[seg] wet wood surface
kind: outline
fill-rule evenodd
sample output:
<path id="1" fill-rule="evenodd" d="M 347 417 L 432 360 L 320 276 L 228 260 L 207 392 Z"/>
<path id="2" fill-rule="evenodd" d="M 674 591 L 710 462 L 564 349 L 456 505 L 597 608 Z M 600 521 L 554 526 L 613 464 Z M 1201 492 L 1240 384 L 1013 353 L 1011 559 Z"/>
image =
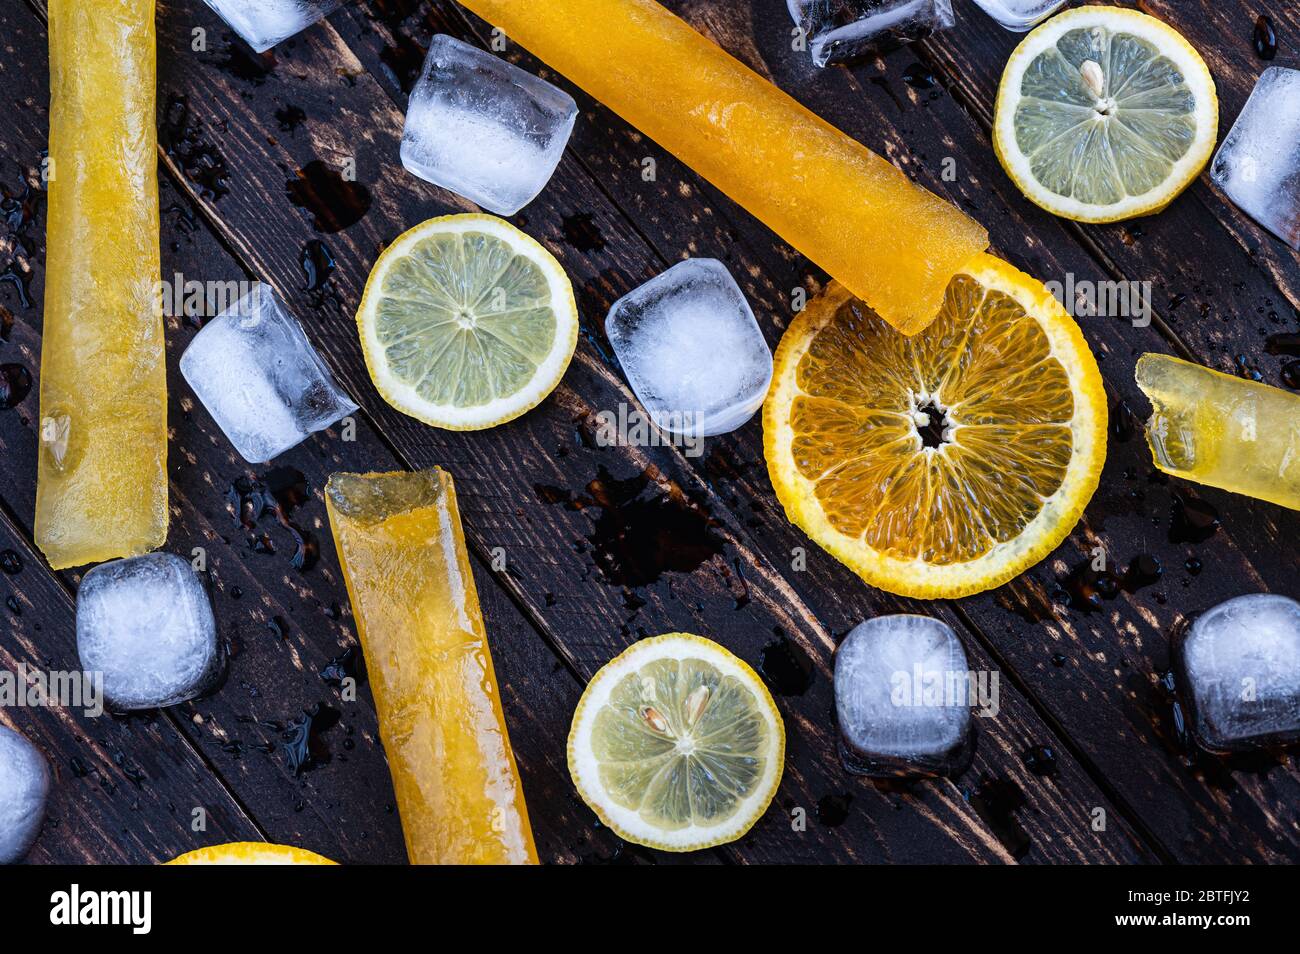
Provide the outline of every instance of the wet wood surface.
<path id="1" fill-rule="evenodd" d="M 56 777 L 48 821 L 28 861 L 151 862 L 221 841 L 266 839 L 306 847 L 346 863 L 402 863 L 405 853 L 363 666 L 320 492 L 332 471 L 445 466 L 454 474 L 512 737 L 542 860 L 558 863 L 971 862 L 975 863 L 1300 861 L 1300 774 L 1293 756 L 1224 763 L 1185 758 L 1158 678 L 1168 667 L 1168 632 L 1180 617 L 1237 594 L 1270 590 L 1297 596 L 1300 514 L 1155 475 L 1138 424 L 1147 411 L 1131 375 L 1142 351 L 1170 352 L 1279 385 L 1282 358 L 1265 353 L 1267 335 L 1299 329 L 1300 262 L 1235 208 L 1204 175 L 1161 215 L 1099 228 L 1059 221 L 1024 200 L 997 165 L 988 136 L 998 77 L 1018 39 L 960 0 L 957 29 L 879 58 L 819 71 L 794 49 L 783 0 L 675 0 L 668 5 L 765 77 L 989 226 L 995 251 L 1043 280 L 1145 280 L 1155 289 L 1153 323 L 1081 318 L 1105 378 L 1115 423 L 1102 482 L 1080 525 L 1047 560 L 999 590 L 958 601 L 909 601 L 867 587 L 785 521 L 767 478 L 758 419 L 690 459 L 671 447 L 597 447 L 593 415 L 634 400 L 603 335 L 603 318 L 613 301 L 687 254 L 722 258 L 742 285 L 773 347 L 790 320 L 793 289 L 816 290 L 826 276 L 663 150 L 513 44 L 503 55 L 572 92 L 582 109 L 571 145 L 546 191 L 512 220 L 554 253 L 573 279 L 583 326 L 577 354 L 558 391 L 522 419 L 475 435 L 436 431 L 394 411 L 374 391 L 360 353 L 352 315 L 377 254 L 407 227 L 472 205 L 407 174 L 397 158 L 407 91 L 435 32 L 486 45 L 491 29 L 449 0 L 358 0 L 266 55 L 253 54 L 200 0 L 159 2 L 159 111 L 164 277 L 203 281 L 260 279 L 277 286 L 344 387 L 362 406 L 351 441 L 333 427 L 262 468 L 242 462 L 175 368 L 203 318 L 169 317 L 171 553 L 204 551 L 218 629 L 233 649 L 229 677 L 216 694 L 154 714 L 93 719 L 56 707 L 0 709 L 0 720 L 27 734 L 48 755 Z M 774 805 L 744 839 L 714 851 L 679 857 L 623 844 L 581 803 L 568 778 L 563 747 L 583 682 L 634 639 L 674 630 L 714 637 L 766 676 L 784 717 L 789 741 L 785 775 Z M 0 82 L 7 121 L 0 135 L 0 364 L 22 366 L 32 390 L 0 415 L 0 546 L 20 567 L 0 577 L 0 666 L 75 669 L 73 612 L 79 572 L 51 573 L 32 544 L 45 227 L 40 168 L 48 133 L 48 65 L 42 0 L 0 0 Z M 955 626 L 974 668 L 1000 673 L 1001 714 L 980 722 L 974 764 L 957 779 L 881 784 L 847 774 L 837 761 L 830 670 L 835 643 L 862 618 L 898 611 L 930 613 Z M 1218 85 L 1225 133 L 1264 66 L 1250 43 L 1257 9 L 1243 2 L 1144 1 L 1140 8 L 1175 25 L 1206 57 Z M 1117 574 L 1137 560 L 1159 562 L 1150 582 L 1097 595 L 1083 572 L 1099 548 Z M 288 512 L 240 524 L 240 496 L 267 486 L 295 488 Z M 1277 3 L 1278 65 L 1300 65 L 1300 14 Z M 334 265 L 325 281 L 306 267 L 325 251 Z M 359 676 L 357 699 L 340 693 L 339 672 Z M 296 533 L 308 541 L 307 566 L 295 568 Z M 1216 514 L 1218 524 L 1188 528 L 1188 515 Z M 655 181 L 642 177 L 643 159 L 655 159 Z"/>

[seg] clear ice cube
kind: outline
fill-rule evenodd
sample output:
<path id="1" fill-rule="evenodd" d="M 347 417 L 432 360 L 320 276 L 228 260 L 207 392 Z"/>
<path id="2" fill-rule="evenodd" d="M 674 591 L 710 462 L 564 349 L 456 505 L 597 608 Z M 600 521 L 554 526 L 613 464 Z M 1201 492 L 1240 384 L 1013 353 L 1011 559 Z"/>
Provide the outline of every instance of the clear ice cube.
<path id="1" fill-rule="evenodd" d="M 819 67 L 853 58 L 871 51 L 883 52 L 920 39 L 953 26 L 955 21 L 950 0 L 786 0 L 790 15 L 803 32 L 814 64 Z"/>
<path id="2" fill-rule="evenodd" d="M 214 686 L 224 670 L 225 652 L 218 640 L 210 601 L 197 573 L 179 556 L 158 552 L 102 564 L 87 572 L 78 591 L 76 616 L 78 653 L 83 671 L 102 674 L 104 699 L 110 709 L 124 711 L 165 707 L 195 698 Z"/>
<path id="3" fill-rule="evenodd" d="M 434 36 L 419 79 L 410 96 L 400 151 L 402 163 L 412 174 L 458 194 L 499 215 L 511 216 L 534 199 L 552 177 L 569 139 L 577 117 L 577 104 L 566 92 L 492 54 L 445 35 Z"/>
<path id="4" fill-rule="evenodd" d="M 258 53 L 263 52 L 314 24 L 348 2 L 348 0 L 204 0 L 210 7 Z"/>
<path id="5" fill-rule="evenodd" d="M 1220 146 L 1211 166 L 1212 179 L 1237 206 L 1294 249 L 1300 250 L 1300 70 L 1272 67 L 1262 74 L 1241 113 Z"/>
<path id="6" fill-rule="evenodd" d="M 342 391 L 296 321 L 288 314 L 274 289 L 259 283 L 233 306 L 203 327 L 181 357 L 180 370 L 192 389 L 241 456 L 250 463 L 265 463 L 358 409 L 356 404 Z"/>
<path id="7" fill-rule="evenodd" d="M 1275 594 L 1252 594 L 1230 599 L 1199 615 L 1181 629 L 1174 639 L 1175 680 L 1190 731 L 1198 744 L 1210 752 L 1227 753 L 1300 740 L 1300 602 Z"/>
<path id="8" fill-rule="evenodd" d="M 1026 32 L 1064 5 L 1067 0 L 974 0 L 988 15 L 1006 29 L 1016 32 Z"/>
<path id="9" fill-rule="evenodd" d="M 745 296 L 725 266 L 715 259 L 686 259 L 613 303 L 604 330 L 635 394 L 656 425 L 667 432 L 705 437 L 732 431 L 746 423 L 763 402 L 773 371 L 772 355 Z"/>
<path id="10" fill-rule="evenodd" d="M 973 751 L 968 665 L 963 647 L 951 628 L 937 619 L 916 615 L 900 614 L 874 618 L 856 626 L 837 648 L 834 667 L 834 690 L 842 756 L 849 771 L 874 776 L 955 774 L 964 767 Z"/>
<path id="11" fill-rule="evenodd" d="M 42 826 L 50 785 L 50 771 L 45 757 L 25 736 L 0 724 L 0 865 L 16 862 L 26 855 Z"/>

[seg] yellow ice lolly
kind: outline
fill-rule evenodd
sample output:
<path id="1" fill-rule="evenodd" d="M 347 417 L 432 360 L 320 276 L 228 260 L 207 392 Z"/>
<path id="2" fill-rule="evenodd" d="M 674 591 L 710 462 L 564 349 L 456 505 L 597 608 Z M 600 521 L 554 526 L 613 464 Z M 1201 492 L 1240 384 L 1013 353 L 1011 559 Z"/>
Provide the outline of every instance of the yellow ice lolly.
<path id="1" fill-rule="evenodd" d="M 167 530 L 167 426 L 163 320 L 156 303 L 160 270 L 155 103 L 156 66 L 154 0 L 48 0 L 51 88 L 46 288 L 40 388 L 40 446 L 35 523 L 35 540 L 55 569 L 141 554 L 164 544 Z"/>
<path id="2" fill-rule="evenodd" d="M 524 798 L 511 749 L 450 475 L 437 468 L 414 473 L 334 474 L 327 483 L 325 502 L 364 652 L 410 860 L 417 864 L 520 864 L 537 862 Z"/>
<path id="3" fill-rule="evenodd" d="M 1300 398 L 1283 390 L 1225 374 L 1166 355 L 1144 354 L 1137 363 L 1136 380 L 1153 404 L 1154 412 L 1145 428 L 1156 465 L 1165 473 L 1300 510 Z"/>
<path id="4" fill-rule="evenodd" d="M 953 206 L 910 182 L 897 168 L 827 123 L 652 0 L 460 0 L 466 5 L 669 150 L 838 280 L 904 334 L 914 334 L 935 318 L 950 280 L 967 261 L 988 246 L 988 232 Z"/>

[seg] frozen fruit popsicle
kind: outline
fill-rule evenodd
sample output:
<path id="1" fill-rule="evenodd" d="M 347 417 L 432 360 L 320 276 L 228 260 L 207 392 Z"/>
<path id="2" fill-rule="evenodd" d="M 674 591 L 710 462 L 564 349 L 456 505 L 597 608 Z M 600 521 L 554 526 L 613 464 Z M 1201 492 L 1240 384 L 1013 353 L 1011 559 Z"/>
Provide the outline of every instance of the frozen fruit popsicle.
<path id="1" fill-rule="evenodd" d="M 410 860 L 416 864 L 536 863 L 537 859 L 461 527 L 452 479 L 445 471 L 437 468 L 414 473 L 332 475 L 326 487 L 327 507 L 367 665 Z"/>
<path id="2" fill-rule="evenodd" d="M 954 207 L 911 182 L 897 168 L 824 121 L 652 0 L 461 0 L 465 4 L 677 156 L 841 282 L 903 333 L 914 334 L 934 320 L 952 275 L 988 244 L 987 231 Z"/>
<path id="3" fill-rule="evenodd" d="M 46 289 L 40 391 L 40 440 L 35 539 L 55 569 L 141 554 L 164 544 L 167 530 L 167 427 L 163 321 L 156 303 L 160 269 L 155 110 L 156 66 L 154 0 L 50 0 L 48 5 L 51 70 L 51 91 Z"/>
<path id="4" fill-rule="evenodd" d="M 1146 425 L 1147 438 L 1157 466 L 1166 473 L 1272 502 L 1293 509 L 1300 509 L 1300 397 L 1276 388 L 1226 375 L 1170 356 L 1145 353 L 1137 362 L 1136 381 L 1151 401 L 1155 412 Z"/>

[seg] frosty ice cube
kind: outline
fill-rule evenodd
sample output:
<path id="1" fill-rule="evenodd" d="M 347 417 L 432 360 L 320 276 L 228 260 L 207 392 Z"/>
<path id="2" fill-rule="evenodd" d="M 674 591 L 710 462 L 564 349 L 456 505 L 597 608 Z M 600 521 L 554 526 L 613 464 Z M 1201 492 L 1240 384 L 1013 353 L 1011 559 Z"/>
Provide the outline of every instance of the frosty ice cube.
<path id="1" fill-rule="evenodd" d="M 923 38 L 937 31 L 952 27 L 955 21 L 950 0 L 786 0 L 790 15 L 802 31 L 814 64 L 819 67 L 853 58 L 870 51 L 882 52 Z"/>
<path id="2" fill-rule="evenodd" d="M 555 171 L 574 126 L 578 109 L 572 97 L 549 83 L 493 55 L 445 35 L 434 36 L 420 78 L 410 95 L 400 153 L 402 164 L 415 175 L 458 194 L 499 215 L 512 216 L 539 194 Z"/>
<path id="3" fill-rule="evenodd" d="M 1240 115 L 1218 150 L 1211 167 L 1212 178 L 1237 206 L 1294 249 L 1300 250 L 1300 71 L 1272 66 L 1262 74 Z"/>
<path id="4" fill-rule="evenodd" d="M 257 52 L 261 53 L 316 23 L 349 1 L 347 0 L 204 0 L 208 5 Z"/>
<path id="5" fill-rule="evenodd" d="M 976 4 L 1003 27 L 1014 32 L 1026 32 L 1065 4 L 1066 0 L 975 0 Z"/>
<path id="6" fill-rule="evenodd" d="M 671 433 L 706 437 L 735 430 L 749 420 L 766 395 L 773 368 L 771 353 L 744 295 L 724 265 L 713 259 L 686 259 L 613 303 L 604 330 L 635 394 L 656 425 Z"/>
<path id="7" fill-rule="evenodd" d="M 180 359 L 180 370 L 192 389 L 241 456 L 250 463 L 265 463 L 359 408 L 342 391 L 296 321 L 287 312 L 271 287 L 259 283 L 235 305 L 211 321 L 196 335 Z"/>
<path id="8" fill-rule="evenodd" d="M 35 746 L 19 733 L 0 724 L 0 865 L 16 862 L 26 855 L 41 829 L 50 786 L 50 774 L 46 759 Z"/>
<path id="9" fill-rule="evenodd" d="M 841 755 L 849 771 L 870 776 L 945 775 L 962 771 L 973 752 L 968 669 L 963 647 L 950 627 L 930 617 L 902 614 L 873 618 L 852 629 L 835 654 L 834 687 Z"/>
<path id="10" fill-rule="evenodd" d="M 1300 603 L 1283 596 L 1271 594 L 1251 594 L 1227 600 L 1195 618 L 1175 635 L 1173 650 L 1176 685 L 1192 737 L 1204 750 L 1220 754 L 1300 741 Z"/>
<path id="11" fill-rule="evenodd" d="M 77 645 L 82 669 L 88 673 L 102 673 L 105 702 L 111 709 L 125 711 L 169 706 L 197 697 L 215 685 L 224 670 L 225 652 L 218 641 L 210 601 L 195 571 L 180 557 L 166 553 L 154 553 L 98 565 L 85 575 L 77 595 Z"/>

